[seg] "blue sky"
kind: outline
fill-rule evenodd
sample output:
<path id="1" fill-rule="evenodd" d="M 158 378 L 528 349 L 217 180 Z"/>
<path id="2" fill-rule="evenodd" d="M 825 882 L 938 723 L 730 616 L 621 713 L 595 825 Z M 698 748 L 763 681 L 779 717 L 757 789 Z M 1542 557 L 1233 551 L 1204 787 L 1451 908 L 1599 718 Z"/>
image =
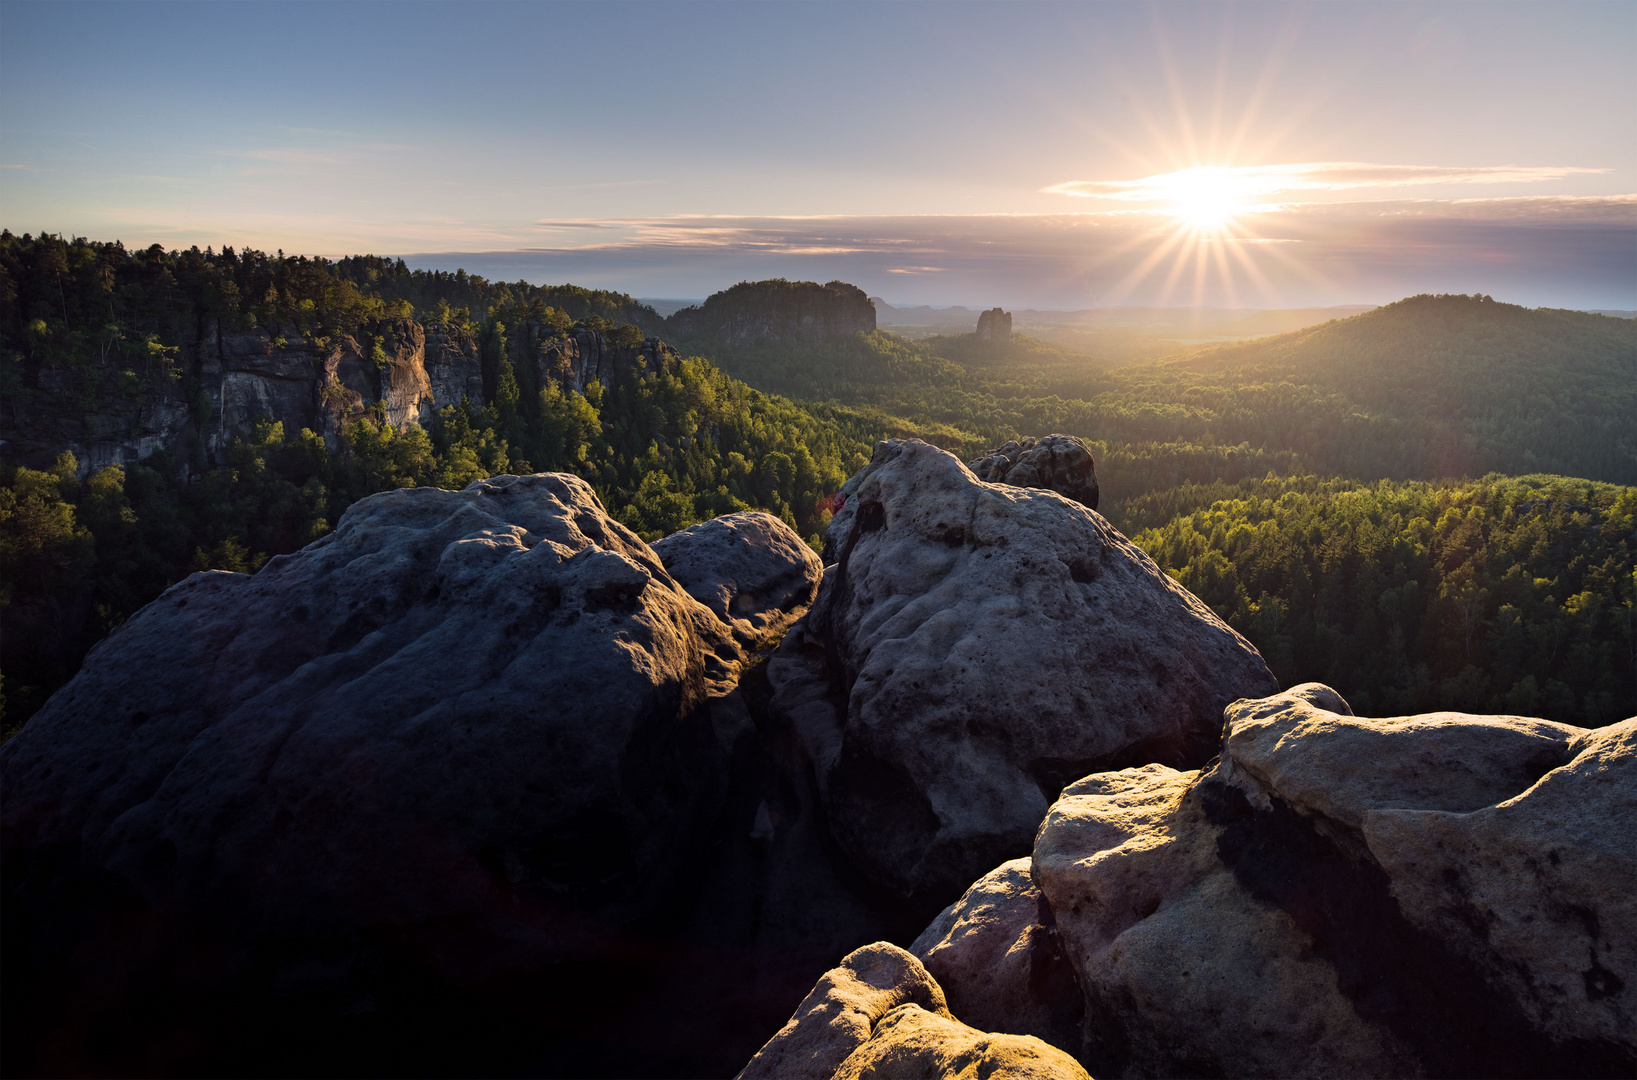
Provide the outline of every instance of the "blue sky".
<path id="1" fill-rule="evenodd" d="M 7 228 L 171 244 L 235 244 L 332 255 L 369 250 L 506 277 L 620 288 L 640 295 L 701 296 L 747 276 L 842 277 L 895 301 L 1061 307 L 1146 303 L 1278 306 L 1387 301 L 1416 291 L 1479 291 L 1530 304 L 1637 309 L 1637 3 L 1568 4 L 456 4 L 0 3 L 0 219 Z"/>

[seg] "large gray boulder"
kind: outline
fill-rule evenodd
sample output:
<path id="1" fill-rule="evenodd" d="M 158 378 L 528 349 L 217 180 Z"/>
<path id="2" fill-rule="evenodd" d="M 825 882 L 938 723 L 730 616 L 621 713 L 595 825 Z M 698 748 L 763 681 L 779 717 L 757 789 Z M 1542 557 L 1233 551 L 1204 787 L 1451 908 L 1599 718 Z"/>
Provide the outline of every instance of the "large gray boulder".
<path id="1" fill-rule="evenodd" d="M 469 987 L 601 956 L 631 921 L 664 912 L 724 794 L 725 768 L 712 725 L 709 670 L 733 665 L 801 606 L 798 586 L 771 611 L 754 602 L 734 610 L 734 630 L 709 641 L 698 629 L 719 620 L 676 582 L 646 544 L 606 514 L 588 484 L 570 475 L 543 474 L 482 480 L 461 491 L 399 490 L 366 498 L 347 510 L 334 533 L 251 574 L 198 573 L 168 591 L 95 647 L 81 671 L 1 751 L 9 919 L 49 940 L 108 964 L 142 969 L 97 1000 L 114 1015 L 162 983 L 244 989 L 247 979 L 282 999 L 370 1015 L 397 982 Z M 794 534 L 770 519 L 730 564 L 760 586 L 788 572 Z M 182 926 L 198 943 L 185 976 L 160 975 L 131 960 L 167 929 Z M 136 924 L 109 920 L 114 909 L 148 913 Z M 72 966 L 41 959 L 52 979 Z"/>
<path id="2" fill-rule="evenodd" d="M 1081 438 L 1060 434 L 1051 434 L 1038 439 L 1030 437 L 1020 442 L 1013 440 L 968 463 L 968 467 L 981 480 L 992 483 L 1005 483 L 1015 486 L 1053 490 L 1094 510 L 1098 507 L 1100 491 L 1090 450 Z"/>
<path id="3" fill-rule="evenodd" d="M 897 1076 L 947 1080 L 999 1077 L 1009 1080 L 1088 1080 L 1083 1069 L 1068 1055 L 1033 1037 L 986 1033 L 968 1026 L 951 1015 L 939 986 L 915 957 L 889 943 L 879 942 L 855 950 L 823 976 L 787 1023 L 741 1071 L 737 1080 L 851 1080 L 857 1078 Z"/>
<path id="4" fill-rule="evenodd" d="M 765 642 L 778 639 L 807 609 L 816 595 L 823 569 L 820 559 L 794 531 L 775 516 L 761 512 L 740 512 L 702 522 L 657 541 L 651 547 L 670 574 L 711 617 L 701 621 L 701 635 L 714 643 L 725 634 L 728 640 L 716 644 L 707 676 L 714 687 L 732 689 L 747 662 Z"/>
<path id="5" fill-rule="evenodd" d="M 1030 867 L 1084 999 L 1085 1037 L 1072 1051 L 1092 1070 L 1133 1077 L 1186 1075 L 1630 1075 L 1637 1065 L 1632 991 L 1637 975 L 1637 908 L 1629 887 L 1637 868 L 1637 719 L 1589 732 L 1542 720 L 1443 713 L 1381 720 L 1356 718 L 1333 690 L 1312 683 L 1269 698 L 1237 702 L 1228 710 L 1223 756 L 1203 774 L 1155 765 L 1089 776 L 1067 787 L 1041 826 Z M 1016 978 L 1007 974 L 993 987 L 947 963 L 939 968 L 953 1001 L 1016 994 Z M 990 938 L 1023 937 L 1029 913 L 1001 908 Z"/>
<path id="6" fill-rule="evenodd" d="M 1222 707 L 1236 698 L 1272 693 L 1277 684 L 1256 650 L 1093 511 L 1056 493 L 980 482 L 953 456 L 920 441 L 878 443 L 872 462 L 842 490 L 846 501 L 829 526 L 827 543 L 837 555 L 811 612 L 786 638 L 768 668 L 775 710 L 797 728 L 811 757 L 836 839 L 867 878 L 901 897 L 937 910 L 998 861 L 1027 853 L 1037 825 L 1063 784 L 1089 772 L 1149 761 L 1196 767 L 1216 752 Z"/>
<path id="7" fill-rule="evenodd" d="M 1036 1036 L 1051 1044 L 1078 1050 L 1084 1006 L 1060 943 L 1051 909 L 1032 880 L 1029 857 L 1007 861 L 977 881 L 926 928 L 908 948 L 943 988 L 951 1010 L 966 1022 L 985 1031 Z"/>

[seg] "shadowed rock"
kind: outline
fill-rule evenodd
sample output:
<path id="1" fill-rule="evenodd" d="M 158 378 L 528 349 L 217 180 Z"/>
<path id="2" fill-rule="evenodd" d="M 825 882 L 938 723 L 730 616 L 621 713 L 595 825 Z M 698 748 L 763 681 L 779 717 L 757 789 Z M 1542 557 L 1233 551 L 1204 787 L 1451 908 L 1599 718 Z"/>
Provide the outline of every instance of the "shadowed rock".
<path id="1" fill-rule="evenodd" d="M 741 512 L 705 521 L 657 541 L 651 546 L 673 578 L 713 616 L 699 625 L 702 636 L 713 642 L 725 631 L 731 640 L 713 650 L 720 663 L 712 663 L 708 676 L 714 688 L 724 692 L 736 685 L 746 659 L 768 640 L 776 640 L 811 604 L 822 576 L 822 563 L 804 541 L 777 517 L 761 512 Z"/>
<path id="2" fill-rule="evenodd" d="M 333 534 L 252 574 L 200 573 L 173 587 L 99 644 L 78 674 L 2 750 L 9 1061 L 30 1062 L 22 1071 L 123 1071 L 138 1061 L 160 1071 L 276 1061 L 280 1009 L 348 1030 L 353 1049 L 393 1030 L 393 1051 L 406 1054 L 439 1029 L 412 1019 L 462 1000 L 508 1000 L 546 1024 L 583 963 L 616 973 L 633 954 L 627 928 L 664 917 L 722 800 L 726 774 L 706 674 L 732 668 L 796 613 L 816 573 L 797 538 L 773 518 L 740 524 L 731 564 L 776 604 L 739 589 L 727 624 L 686 593 L 648 546 L 606 514 L 588 484 L 570 475 L 545 474 L 482 480 L 459 492 L 417 489 L 376 494 L 350 507 Z"/>
<path id="3" fill-rule="evenodd" d="M 951 1010 L 976 1027 L 987 1031 L 1034 1035 L 1055 1046 L 1079 1049 L 1083 1005 L 1055 928 L 1051 910 L 1030 878 L 1030 858 L 1008 861 L 973 884 L 961 898 L 938 916 L 909 948 L 945 990 Z"/>
<path id="4" fill-rule="evenodd" d="M 1073 436 L 1054 434 L 1039 439 L 1029 438 L 1022 442 L 1010 441 L 967 465 L 984 482 L 1010 484 L 1014 486 L 1052 490 L 1096 510 L 1100 492 L 1093 459 L 1083 440 Z"/>
<path id="5" fill-rule="evenodd" d="M 790 633 L 769 666 L 775 709 L 796 726 L 810 753 L 836 839 L 868 879 L 935 911 L 996 862 L 1026 853 L 1039 820 L 1064 783 L 1093 770 L 1156 760 L 1180 766 L 1201 764 L 1216 751 L 1222 706 L 1235 698 L 1271 693 L 1277 684 L 1254 649 L 1094 512 L 1056 493 L 981 483 L 953 455 L 915 440 L 878 443 L 873 461 L 842 490 L 847 502 L 828 527 L 828 548 L 837 553 L 811 614 Z"/>

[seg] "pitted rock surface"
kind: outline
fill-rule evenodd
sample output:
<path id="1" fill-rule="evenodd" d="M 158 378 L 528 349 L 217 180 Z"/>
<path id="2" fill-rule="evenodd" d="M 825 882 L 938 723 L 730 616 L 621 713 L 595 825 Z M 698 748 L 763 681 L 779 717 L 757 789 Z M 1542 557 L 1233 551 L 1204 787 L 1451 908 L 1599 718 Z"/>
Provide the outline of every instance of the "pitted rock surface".
<path id="1" fill-rule="evenodd" d="M 1038 439 L 1028 438 L 1020 442 L 1010 441 L 967 465 L 981 481 L 1056 491 L 1095 510 L 1100 498 L 1093 457 L 1082 439 L 1070 435 L 1052 434 Z"/>
<path id="2" fill-rule="evenodd" d="M 1031 880 L 1031 859 L 1010 860 L 975 882 L 960 899 L 938 916 L 909 947 L 943 988 L 952 1011 L 966 1022 L 987 1031 L 1036 1036 L 1049 1043 L 1078 1051 L 1084 1008 L 1056 931 L 1051 909 Z"/>
<path id="3" fill-rule="evenodd" d="M 1085 1040 L 1075 1050 L 1092 1071 L 1144 1077 L 1208 1073 L 1252 1075 L 1630 1075 L 1637 1060 L 1630 999 L 1637 914 L 1627 885 L 1637 871 L 1637 719 L 1589 732 L 1530 718 L 1442 713 L 1387 719 L 1356 718 L 1333 690 L 1311 683 L 1266 699 L 1239 701 L 1227 710 L 1224 753 L 1203 775 L 1153 766 L 1086 777 L 1066 788 L 1039 829 L 1031 877 L 1044 896 L 1085 1001 Z M 950 975 L 951 999 L 986 993 L 982 979 Z M 1001 980 L 986 1008 L 1003 1008 L 1012 985 Z"/>
<path id="4" fill-rule="evenodd" d="M 1096 769 L 1155 759 L 1177 765 L 1200 765 L 1217 750 L 1222 707 L 1236 698 L 1269 694 L 1277 685 L 1257 651 L 1095 513 L 1057 493 L 981 483 L 954 456 L 914 440 L 878 444 L 873 461 L 843 489 L 847 501 L 828 529 L 828 546 L 839 554 L 810 613 L 787 637 L 768 667 L 775 708 L 795 724 L 811 755 L 833 830 L 841 846 L 870 881 L 936 911 L 997 862 L 1026 853 L 1042 815 L 1064 783 Z"/>
<path id="5" fill-rule="evenodd" d="M 674 579 L 715 618 L 702 620 L 701 634 L 713 642 L 725 631 L 732 639 L 715 649 L 708 674 L 713 690 L 732 690 L 746 661 L 766 642 L 776 639 L 805 612 L 815 596 L 823 571 L 821 560 L 793 530 L 778 518 L 763 512 L 739 512 L 703 522 L 656 541 L 651 547 Z"/>
<path id="6" fill-rule="evenodd" d="M 82 670 L 0 752 L 0 787 L 5 796 L 6 932 L 139 973 L 56 988 L 76 1022 L 115 1024 L 139 1002 L 189 1001 L 190 987 L 233 988 L 235 1023 L 272 1001 L 307 1003 L 337 1023 L 412 985 L 428 1002 L 453 988 L 545 970 L 606 955 L 620 929 L 670 903 L 723 798 L 725 764 L 708 695 L 711 662 L 736 662 L 762 631 L 800 613 L 801 587 L 777 595 L 800 543 L 779 521 L 750 523 L 731 563 L 781 606 L 740 605 L 736 626 L 707 641 L 698 628 L 722 623 L 672 579 L 650 547 L 606 514 L 588 484 L 572 475 L 545 474 L 482 480 L 461 491 L 406 489 L 368 497 L 347 510 L 334 533 L 251 574 L 196 573 L 138 613 L 93 650 Z M 195 943 L 169 947 L 193 958 L 178 983 L 140 958 L 163 935 Z M 159 1020 L 132 1038 L 156 1040 L 163 1061 L 168 1031 Z M 66 959 L 38 974 L 67 979 Z M 9 975 L 28 954 L 9 949 Z"/>
<path id="7" fill-rule="evenodd" d="M 855 950 L 821 978 L 789 1021 L 740 1072 L 738 1080 L 845 1080 L 892 1076 L 927 1078 L 1052 1078 L 1056 1080 L 1086 1080 L 1086 1074 L 1071 1057 L 1035 1038 L 989 1034 L 965 1025 L 950 1014 L 939 986 L 914 956 L 884 941 Z"/>

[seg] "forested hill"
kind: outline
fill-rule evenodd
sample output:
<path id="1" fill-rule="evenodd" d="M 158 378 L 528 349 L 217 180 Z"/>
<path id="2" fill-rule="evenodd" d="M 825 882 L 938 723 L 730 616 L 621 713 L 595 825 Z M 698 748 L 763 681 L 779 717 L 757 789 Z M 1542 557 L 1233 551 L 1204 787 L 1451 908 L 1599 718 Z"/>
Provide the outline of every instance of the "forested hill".
<path id="1" fill-rule="evenodd" d="M 1456 426 L 1468 436 L 1449 448 L 1438 473 L 1449 476 L 1489 470 L 1524 473 L 1538 469 L 1637 484 L 1637 321 L 1568 310 L 1529 309 L 1478 296 L 1420 295 L 1350 318 L 1255 342 L 1199 351 L 1168 361 L 1173 367 L 1246 381 L 1278 380 L 1333 388 L 1364 409 Z"/>

